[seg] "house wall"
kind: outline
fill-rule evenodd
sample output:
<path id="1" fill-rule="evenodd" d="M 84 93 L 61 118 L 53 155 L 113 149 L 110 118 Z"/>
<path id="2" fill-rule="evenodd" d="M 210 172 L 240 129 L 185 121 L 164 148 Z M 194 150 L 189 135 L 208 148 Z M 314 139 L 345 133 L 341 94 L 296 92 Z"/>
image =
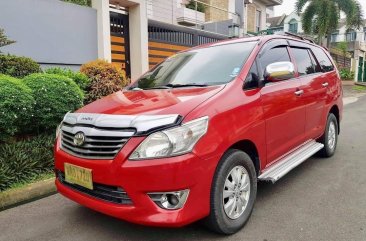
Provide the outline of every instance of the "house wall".
<path id="1" fill-rule="evenodd" d="M 177 15 L 176 17 L 177 8 L 181 6 L 182 0 L 147 0 L 147 12 L 148 18 L 154 20 L 172 24 L 177 24 Z"/>
<path id="2" fill-rule="evenodd" d="M 6 35 L 11 39 L 18 42 L 2 48 L 2 52 L 32 58 L 46 68 L 50 66 L 56 66 L 69 67 L 77 70 L 81 64 L 98 58 L 97 29 L 97 15 L 96 10 L 91 8 L 63 2 L 58 0 L 0 0 L 0 27 L 5 29 Z"/>
<path id="3" fill-rule="evenodd" d="M 259 0 L 255 0 L 257 1 L 253 1 L 253 4 L 248 4 L 246 5 L 247 11 L 247 17 L 246 30 L 249 32 L 257 32 L 255 28 L 256 26 L 256 12 L 257 10 L 261 11 L 261 29 L 259 30 L 265 30 L 266 28 L 266 7 L 265 3 Z"/>
<path id="4" fill-rule="evenodd" d="M 303 33 L 301 18 L 299 15 L 294 12 L 293 12 L 287 16 L 284 21 L 284 30 L 285 32 L 289 32 L 289 24 L 291 20 L 295 19 L 297 21 L 298 25 L 298 33 Z"/>

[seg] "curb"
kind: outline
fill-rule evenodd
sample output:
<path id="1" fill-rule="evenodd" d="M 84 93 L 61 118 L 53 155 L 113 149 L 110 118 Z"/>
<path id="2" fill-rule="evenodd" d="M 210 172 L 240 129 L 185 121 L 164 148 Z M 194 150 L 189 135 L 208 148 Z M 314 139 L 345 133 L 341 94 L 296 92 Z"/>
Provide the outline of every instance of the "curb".
<path id="1" fill-rule="evenodd" d="M 355 85 L 362 86 L 366 86 L 366 83 L 364 82 L 358 82 L 356 83 L 355 84 Z"/>
<path id="2" fill-rule="evenodd" d="M 343 79 L 342 84 L 344 86 L 351 86 L 355 85 L 355 82 L 353 81 L 344 81 Z"/>
<path id="3" fill-rule="evenodd" d="M 49 178 L 51 179 L 44 180 L 30 184 L 24 187 L 2 192 L 0 194 L 0 211 L 33 201 L 42 198 L 56 193 L 56 188 L 54 183 L 56 178 Z"/>

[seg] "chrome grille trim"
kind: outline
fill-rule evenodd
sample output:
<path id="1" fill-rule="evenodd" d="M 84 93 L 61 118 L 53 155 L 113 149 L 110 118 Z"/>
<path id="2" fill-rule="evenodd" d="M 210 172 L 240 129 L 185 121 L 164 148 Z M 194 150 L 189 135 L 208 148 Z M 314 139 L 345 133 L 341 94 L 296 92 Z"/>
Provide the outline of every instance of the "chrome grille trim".
<path id="1" fill-rule="evenodd" d="M 101 159 L 112 160 L 117 154 L 129 139 L 131 136 L 146 135 L 150 131 L 159 128 L 165 128 L 177 125 L 181 120 L 181 116 L 176 114 L 170 115 L 118 115 L 104 114 L 82 113 L 67 113 L 64 118 L 61 127 L 61 143 L 60 148 L 64 151 L 74 156 L 86 159 Z M 74 144 L 75 133 L 76 134 L 80 132 L 84 133 L 82 144 L 78 143 L 80 146 Z"/>
<path id="2" fill-rule="evenodd" d="M 89 159 L 104 159 L 109 160 L 113 159 L 121 149 L 126 143 L 131 136 L 136 132 L 131 129 L 127 129 L 123 130 L 122 129 L 111 131 L 100 128 L 88 127 L 75 125 L 72 127 L 62 124 L 61 129 L 61 149 L 71 155 L 82 158 Z M 85 140 L 83 145 L 79 146 L 75 145 L 73 140 L 76 133 L 83 132 L 85 136 Z"/>

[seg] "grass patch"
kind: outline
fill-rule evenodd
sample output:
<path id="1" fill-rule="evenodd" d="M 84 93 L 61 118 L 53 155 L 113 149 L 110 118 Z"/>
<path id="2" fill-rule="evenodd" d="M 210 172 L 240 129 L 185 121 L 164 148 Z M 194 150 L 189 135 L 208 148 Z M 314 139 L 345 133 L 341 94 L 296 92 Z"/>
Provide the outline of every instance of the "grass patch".
<path id="1" fill-rule="evenodd" d="M 358 91 L 366 91 L 366 86 L 356 85 L 354 85 L 353 88 L 353 90 Z"/>
<path id="2" fill-rule="evenodd" d="M 54 172 L 49 172 L 45 173 L 36 175 L 28 180 L 27 181 L 17 182 L 19 183 L 14 183 L 7 189 L 3 191 L 5 191 L 22 188 L 30 184 L 45 180 L 55 177 L 55 176 Z"/>

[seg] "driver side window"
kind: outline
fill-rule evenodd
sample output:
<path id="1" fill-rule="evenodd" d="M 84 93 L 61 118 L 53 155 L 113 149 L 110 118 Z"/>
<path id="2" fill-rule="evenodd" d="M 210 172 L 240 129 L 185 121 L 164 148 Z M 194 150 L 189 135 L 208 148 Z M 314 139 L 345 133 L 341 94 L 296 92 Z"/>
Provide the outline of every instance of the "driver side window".
<path id="1" fill-rule="evenodd" d="M 269 50 L 264 53 L 259 59 L 260 71 L 259 70 L 260 75 L 260 79 L 261 81 L 264 80 L 264 76 L 265 68 L 270 64 L 278 62 L 291 62 L 290 57 L 287 48 L 288 47 L 282 46 L 278 47 L 276 47 Z"/>

